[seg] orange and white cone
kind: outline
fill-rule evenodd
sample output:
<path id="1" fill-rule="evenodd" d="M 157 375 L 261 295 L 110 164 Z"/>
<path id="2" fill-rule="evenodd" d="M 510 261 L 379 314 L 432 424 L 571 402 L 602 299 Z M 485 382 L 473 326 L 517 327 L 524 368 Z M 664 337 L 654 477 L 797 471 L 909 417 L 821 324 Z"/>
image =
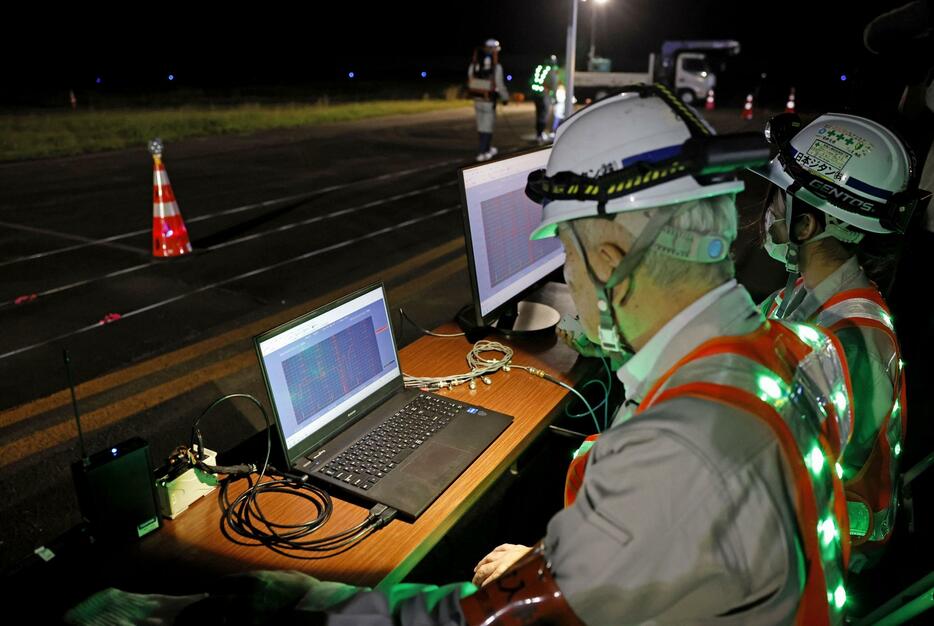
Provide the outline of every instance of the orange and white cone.
<path id="1" fill-rule="evenodd" d="M 795 88 L 791 87 L 787 102 L 786 101 L 786 106 L 785 113 L 795 113 Z"/>
<path id="2" fill-rule="evenodd" d="M 715 105 L 714 90 L 710 89 L 707 94 L 705 108 L 707 110 L 715 110 Z"/>
<path id="3" fill-rule="evenodd" d="M 154 139 L 149 144 L 149 149 L 153 157 L 153 257 L 170 257 L 179 256 L 191 253 L 192 249 L 187 230 L 177 204 L 162 158 L 163 146 L 160 139 Z"/>
<path id="4" fill-rule="evenodd" d="M 743 109 L 742 115 L 742 119 L 749 120 L 753 119 L 753 94 L 748 94 Z"/>

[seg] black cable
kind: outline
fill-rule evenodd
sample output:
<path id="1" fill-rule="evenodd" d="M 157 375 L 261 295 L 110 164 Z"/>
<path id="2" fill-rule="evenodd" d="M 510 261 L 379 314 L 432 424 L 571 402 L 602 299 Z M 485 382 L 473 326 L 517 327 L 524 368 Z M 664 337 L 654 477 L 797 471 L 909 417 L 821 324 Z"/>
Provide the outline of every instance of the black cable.
<path id="1" fill-rule="evenodd" d="M 437 333 L 426 329 L 412 320 L 407 313 L 405 313 L 402 307 L 399 308 L 400 324 L 400 339 L 404 336 L 403 332 L 404 326 L 404 321 L 408 321 L 411 325 L 424 334 L 430 336 L 446 338 L 465 336 L 466 332 L 454 333 Z"/>
<path id="2" fill-rule="evenodd" d="M 221 480 L 218 499 L 221 510 L 220 531 L 230 542 L 246 546 L 263 546 L 279 554 L 297 559 L 319 559 L 328 558 L 348 550 L 394 518 L 397 510 L 381 505 L 374 506 L 365 519 L 355 526 L 326 537 L 311 539 L 305 538 L 319 529 L 330 519 L 333 509 L 331 497 L 326 491 L 305 481 L 307 477 L 287 474 L 269 466 L 271 452 L 271 422 L 262 404 L 250 394 L 228 394 L 216 400 L 204 410 L 192 424 L 191 451 L 197 467 L 215 473 L 229 473 L 228 477 Z M 245 398 L 251 401 L 260 409 L 267 427 L 267 454 L 255 483 L 252 475 L 257 469 L 252 464 L 227 467 L 215 467 L 200 463 L 204 456 L 203 438 L 198 427 L 201 420 L 218 405 L 233 398 Z M 267 519 L 257 497 L 270 494 L 290 495 L 305 500 L 316 513 L 310 521 L 295 524 L 282 524 Z M 247 489 L 231 502 L 228 491 L 230 485 L 240 480 L 248 481 Z M 299 556 L 294 551 L 325 553 L 319 556 Z M 276 477 L 264 480 L 270 469 Z"/>
<path id="3" fill-rule="evenodd" d="M 223 513 L 220 524 L 221 531 L 227 539 L 239 545 L 250 546 L 263 546 L 279 554 L 293 558 L 305 560 L 318 560 L 335 556 L 350 549 L 394 518 L 396 511 L 384 505 L 375 505 L 363 520 L 356 525 L 329 536 L 311 539 L 306 539 L 329 520 L 333 510 L 332 500 L 326 492 L 300 478 L 275 471 L 283 477 L 255 484 L 250 476 L 224 481 L 219 496 Z M 283 524 L 274 522 L 267 518 L 258 501 L 258 496 L 275 493 L 297 496 L 306 500 L 315 510 L 315 517 L 309 521 L 297 524 Z M 246 478 L 251 485 L 231 503 L 226 489 L 233 481 Z M 313 555 L 302 555 L 295 552 L 309 552 Z"/>

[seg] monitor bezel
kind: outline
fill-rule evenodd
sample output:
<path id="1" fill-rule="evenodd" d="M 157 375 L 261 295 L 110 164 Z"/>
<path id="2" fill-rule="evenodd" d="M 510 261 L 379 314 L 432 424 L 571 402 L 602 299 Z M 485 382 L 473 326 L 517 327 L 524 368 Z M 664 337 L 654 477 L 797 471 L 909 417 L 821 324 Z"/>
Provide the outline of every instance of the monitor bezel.
<path id="1" fill-rule="evenodd" d="M 560 270 L 560 267 L 550 272 L 498 306 L 485 315 L 482 314 L 478 279 L 467 202 L 464 172 L 470 170 L 488 166 L 505 160 L 551 149 L 552 145 L 547 145 L 505 154 L 498 158 L 492 160 L 463 167 L 458 170 L 462 219 L 463 227 L 474 313 L 474 323 L 481 327 L 488 326 L 499 318 L 507 308 L 513 307 L 526 296 L 539 288 L 551 275 Z"/>
<path id="2" fill-rule="evenodd" d="M 254 345 L 260 365 L 268 398 L 275 418 L 279 437 L 287 460 L 291 465 L 298 459 L 319 448 L 361 419 L 375 408 L 381 405 L 390 397 L 404 388 L 403 376 L 398 347 L 392 323 L 387 291 L 382 281 L 363 287 L 300 316 L 253 337 Z M 359 403 L 355 404 L 320 430 L 313 432 L 290 449 L 285 436 L 261 350 L 260 344 L 281 334 L 313 318 L 324 314 L 355 299 L 379 288 L 386 308 L 388 329 L 391 335 L 397 365 L 400 373 Z"/>

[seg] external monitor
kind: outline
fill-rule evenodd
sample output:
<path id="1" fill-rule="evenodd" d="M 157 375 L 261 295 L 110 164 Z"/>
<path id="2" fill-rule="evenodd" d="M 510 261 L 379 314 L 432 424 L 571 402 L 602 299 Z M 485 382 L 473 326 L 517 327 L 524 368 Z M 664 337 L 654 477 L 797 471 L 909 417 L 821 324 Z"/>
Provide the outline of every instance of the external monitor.
<path id="1" fill-rule="evenodd" d="M 460 170 L 464 224 L 475 315 L 473 322 L 479 326 L 494 326 L 505 331 L 535 331 L 553 327 L 561 317 L 557 311 L 545 305 L 523 301 L 523 297 L 565 262 L 563 247 L 557 238 L 530 241 L 530 234 L 541 221 L 542 207 L 525 196 L 528 173 L 546 167 L 551 148 L 544 147 Z"/>

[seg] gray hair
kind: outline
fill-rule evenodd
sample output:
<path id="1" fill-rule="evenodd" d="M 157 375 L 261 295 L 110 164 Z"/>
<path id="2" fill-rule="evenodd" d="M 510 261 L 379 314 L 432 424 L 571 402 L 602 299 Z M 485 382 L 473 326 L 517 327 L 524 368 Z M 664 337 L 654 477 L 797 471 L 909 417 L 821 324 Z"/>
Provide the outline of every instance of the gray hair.
<path id="1" fill-rule="evenodd" d="M 708 198 L 704 198 L 666 207 L 660 209 L 675 212 L 669 224 L 675 228 L 700 234 L 718 236 L 724 239 L 728 246 L 737 238 L 737 214 L 733 195 L 721 195 Z M 714 286 L 718 285 L 734 276 L 734 266 L 730 256 L 719 262 L 707 264 L 682 260 L 665 254 L 653 245 L 648 251 L 641 265 L 648 278 L 658 284 L 687 281 Z"/>

